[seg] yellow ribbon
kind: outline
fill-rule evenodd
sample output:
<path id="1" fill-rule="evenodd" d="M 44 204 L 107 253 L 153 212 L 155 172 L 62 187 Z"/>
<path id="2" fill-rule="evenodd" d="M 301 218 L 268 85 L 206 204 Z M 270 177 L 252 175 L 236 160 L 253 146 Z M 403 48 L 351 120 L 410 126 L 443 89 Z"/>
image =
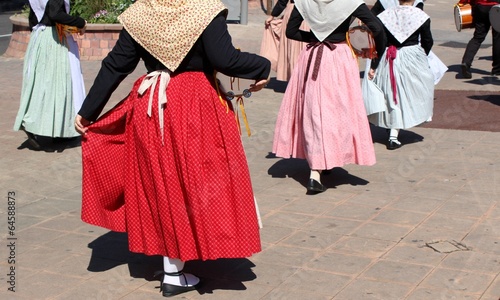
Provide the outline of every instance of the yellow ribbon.
<path id="1" fill-rule="evenodd" d="M 237 105 L 235 111 L 235 117 L 236 121 L 240 135 L 241 135 L 241 126 L 239 121 L 238 110 L 238 106 L 240 107 L 248 136 L 251 136 L 251 133 L 244 107 L 244 102 L 242 96 L 238 96 L 236 99 L 236 103 Z M 216 74 L 214 71 L 214 76 L 215 84 L 219 99 L 222 105 L 226 107 L 226 113 L 228 113 L 229 109 L 228 105 L 226 100 L 224 100 L 221 92 L 219 86 L 218 81 L 215 75 Z M 239 85 L 239 81 L 238 79 L 238 83 Z M 231 84 L 232 86 L 232 81 Z"/>
<path id="2" fill-rule="evenodd" d="M 244 106 L 244 102 L 242 97 L 240 95 L 236 100 L 236 102 L 240 108 L 241 110 L 247 133 L 248 136 L 251 136 L 251 132 L 249 126 L 249 125 L 245 111 Z M 238 123 L 239 131 L 241 135 L 241 129 L 238 118 L 238 112 L 236 115 Z"/>

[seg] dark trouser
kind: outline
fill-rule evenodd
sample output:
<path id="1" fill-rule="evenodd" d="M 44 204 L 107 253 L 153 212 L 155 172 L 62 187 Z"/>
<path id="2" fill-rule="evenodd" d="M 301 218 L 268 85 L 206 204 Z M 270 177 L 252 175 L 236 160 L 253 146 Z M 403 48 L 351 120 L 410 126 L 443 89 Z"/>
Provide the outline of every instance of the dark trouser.
<path id="1" fill-rule="evenodd" d="M 475 55 L 476 55 L 482 43 L 485 39 L 491 26 L 489 18 L 489 12 L 492 6 L 479 5 L 475 5 L 472 9 L 473 20 L 475 27 L 473 38 L 469 41 L 462 59 L 462 63 L 466 64 L 471 67 Z M 493 44 L 493 54 L 492 72 L 498 74 L 500 73 L 500 33 L 493 29 L 492 28 Z"/>

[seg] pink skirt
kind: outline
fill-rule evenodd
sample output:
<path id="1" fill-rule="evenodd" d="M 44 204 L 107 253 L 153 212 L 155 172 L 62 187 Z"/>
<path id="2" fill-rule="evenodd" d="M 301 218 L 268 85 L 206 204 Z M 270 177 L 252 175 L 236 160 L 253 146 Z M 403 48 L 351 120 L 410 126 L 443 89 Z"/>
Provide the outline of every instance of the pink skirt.
<path id="1" fill-rule="evenodd" d="M 276 79 L 280 81 L 288 81 L 297 62 L 298 57 L 304 48 L 306 43 L 293 40 L 286 38 L 286 26 L 294 7 L 294 3 L 288 2 L 288 3 L 281 19 L 277 19 L 272 21 L 269 27 L 264 29 L 261 45 L 260 55 L 268 58 L 271 62 L 273 71 L 276 71 Z M 305 20 L 299 28 L 304 31 L 309 31 L 310 29 Z"/>
<path id="2" fill-rule="evenodd" d="M 340 43 L 332 50 L 325 46 L 323 52 L 316 81 L 312 79 L 315 60 L 318 49 L 307 48 L 300 54 L 296 68 L 291 77 L 284 95 L 277 119 L 273 144 L 273 151 L 278 157 L 289 158 L 302 158 L 307 160 L 311 169 L 324 170 L 343 166 L 347 164 L 372 165 L 376 162 L 371 134 L 362 98 L 358 64 L 347 44 Z M 310 54 L 313 55 L 310 70 L 306 72 Z"/>
<path id="3" fill-rule="evenodd" d="M 185 260 L 247 257 L 260 251 L 259 227 L 249 172 L 234 112 L 222 105 L 212 84 L 202 72 L 189 72 L 173 76 L 167 89 L 167 102 L 164 114 L 163 144 L 159 127 L 157 102 L 158 88 L 154 92 L 152 116 L 147 115 L 150 88 L 142 97 L 138 95 L 137 90 L 143 78 L 137 81 L 128 97 L 91 126 L 82 143 L 83 170 L 82 218 L 86 222 L 115 231 L 127 232 L 130 251 L 152 255 L 160 255 Z"/>

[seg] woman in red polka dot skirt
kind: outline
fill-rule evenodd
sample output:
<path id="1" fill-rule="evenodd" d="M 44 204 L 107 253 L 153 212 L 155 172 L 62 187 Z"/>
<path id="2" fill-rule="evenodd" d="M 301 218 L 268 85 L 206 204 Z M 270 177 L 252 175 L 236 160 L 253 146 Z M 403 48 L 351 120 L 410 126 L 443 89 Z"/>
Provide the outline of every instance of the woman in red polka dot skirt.
<path id="1" fill-rule="evenodd" d="M 194 289 L 199 280 L 196 276 L 181 272 L 185 261 L 248 257 L 260 250 L 259 226 L 249 172 L 234 113 L 229 105 L 220 99 L 214 85 L 214 70 L 233 76 L 257 80 L 250 91 L 259 91 L 268 81 L 271 63 L 265 58 L 236 50 L 232 44 L 225 20 L 227 11 L 219 0 L 158 1 L 154 0 L 138 0 L 118 18 L 124 27 L 115 47 L 103 61 L 102 66 L 75 121 L 76 130 L 83 134 L 82 147 L 83 169 L 82 217 L 85 222 L 113 230 L 128 233 L 129 249 L 134 252 L 164 256 L 163 296 L 171 296 Z M 149 73 L 137 80 L 127 98 L 97 120 L 100 113 L 116 87 L 137 65 L 142 58 Z"/>

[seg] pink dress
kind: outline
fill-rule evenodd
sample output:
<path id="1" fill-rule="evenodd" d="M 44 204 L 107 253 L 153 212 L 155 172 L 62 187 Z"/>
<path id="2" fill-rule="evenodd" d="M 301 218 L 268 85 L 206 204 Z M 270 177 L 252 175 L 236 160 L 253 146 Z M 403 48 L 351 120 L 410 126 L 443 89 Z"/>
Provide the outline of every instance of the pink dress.
<path id="1" fill-rule="evenodd" d="M 311 169 L 324 170 L 343 166 L 347 164 L 372 165 L 376 162 L 371 134 L 362 98 L 358 64 L 349 47 L 346 43 L 332 44 L 332 50 L 324 46 L 320 64 L 317 70 L 317 80 L 312 79 L 318 48 L 308 46 L 300 55 L 295 69 L 291 77 L 284 95 L 277 119 L 273 144 L 273 151 L 278 157 L 289 158 L 302 158 L 307 160 Z M 313 56 L 308 69 L 309 55 Z"/>
<path id="2" fill-rule="evenodd" d="M 271 61 L 273 70 L 276 71 L 276 79 L 280 81 L 288 81 L 296 64 L 301 51 L 305 48 L 306 43 L 293 40 L 286 38 L 286 28 L 289 18 L 294 7 L 294 3 L 288 2 L 288 3 L 283 13 L 283 17 L 272 21 L 269 27 L 264 30 L 261 46 L 260 55 L 266 57 Z M 301 25 L 300 29 L 304 31 L 309 31 L 309 27 L 305 21 Z"/>

